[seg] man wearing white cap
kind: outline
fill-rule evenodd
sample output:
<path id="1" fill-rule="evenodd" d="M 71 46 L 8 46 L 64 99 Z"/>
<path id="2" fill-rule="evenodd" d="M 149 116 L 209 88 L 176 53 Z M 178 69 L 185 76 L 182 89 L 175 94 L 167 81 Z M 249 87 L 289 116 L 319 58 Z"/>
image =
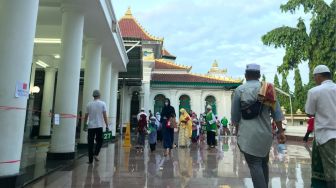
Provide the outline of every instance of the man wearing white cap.
<path id="1" fill-rule="evenodd" d="M 315 116 L 315 139 L 313 143 L 312 160 L 312 187 L 322 187 L 326 186 L 332 188 L 336 188 L 336 154 L 336 84 L 332 80 L 332 75 L 328 67 L 324 65 L 317 65 L 313 72 L 315 83 L 319 85 L 309 90 L 308 93 L 305 109 L 306 113 L 311 116 Z"/>
<path id="2" fill-rule="evenodd" d="M 238 145 L 241 151 L 244 155 L 247 163 L 249 167 L 254 187 L 257 188 L 267 188 L 269 180 L 269 172 L 268 168 L 269 154 L 273 139 L 271 121 L 271 116 L 274 120 L 279 130 L 279 139 L 285 140 L 285 138 L 281 122 L 284 118 L 278 101 L 275 98 L 275 103 L 273 107 L 271 107 L 259 102 L 258 95 L 262 84 L 259 82 L 260 76 L 260 65 L 256 64 L 247 64 L 245 72 L 246 83 L 236 88 L 232 102 L 231 111 L 231 123 L 235 126 L 238 133 L 237 137 L 238 141 Z"/>
<path id="3" fill-rule="evenodd" d="M 217 127 L 217 123 L 216 118 L 213 112 L 212 113 L 212 109 L 211 105 L 207 105 L 207 113 L 205 119 L 207 123 L 207 129 L 206 127 L 207 135 L 207 143 L 209 147 L 209 149 L 214 148 L 217 144 L 216 139 Z"/>

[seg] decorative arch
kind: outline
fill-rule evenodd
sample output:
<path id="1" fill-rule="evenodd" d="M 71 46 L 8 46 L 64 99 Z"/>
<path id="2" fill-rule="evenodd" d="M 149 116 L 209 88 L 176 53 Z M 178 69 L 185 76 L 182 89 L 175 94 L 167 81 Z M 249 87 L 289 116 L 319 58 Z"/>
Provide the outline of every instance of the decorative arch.
<path id="1" fill-rule="evenodd" d="M 208 95 L 205 99 L 205 112 L 206 110 L 207 105 L 210 105 L 212 108 L 213 113 L 216 114 L 217 114 L 216 99 L 214 96 L 210 95 Z"/>
<path id="2" fill-rule="evenodd" d="M 181 95 L 179 99 L 179 109 L 184 108 L 189 114 L 191 110 L 190 100 L 191 100 L 189 96 L 190 95 L 187 95 L 183 94 L 185 95 Z"/>
<path id="3" fill-rule="evenodd" d="M 165 95 L 161 94 L 157 94 L 154 98 L 154 114 L 158 113 L 157 112 L 161 113 L 163 106 L 164 108 L 164 103 L 166 98 Z"/>

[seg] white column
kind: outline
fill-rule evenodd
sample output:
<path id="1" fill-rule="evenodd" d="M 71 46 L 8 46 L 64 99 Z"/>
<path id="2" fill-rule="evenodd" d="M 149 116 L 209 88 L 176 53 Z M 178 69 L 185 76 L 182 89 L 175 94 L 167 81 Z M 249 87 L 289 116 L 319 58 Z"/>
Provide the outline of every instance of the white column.
<path id="1" fill-rule="evenodd" d="M 85 51 L 86 56 L 85 63 L 84 81 L 83 92 L 82 115 L 84 118 L 84 116 L 86 112 L 86 106 L 88 102 L 93 100 L 92 93 L 95 90 L 99 88 L 100 76 L 101 54 L 102 46 L 93 39 L 90 39 L 86 40 L 87 43 Z M 78 142 L 81 144 L 87 144 L 87 133 L 83 129 L 85 123 L 83 118 L 82 120 L 81 123 L 80 141 Z"/>
<path id="2" fill-rule="evenodd" d="M 142 90 L 139 94 L 140 100 L 139 98 L 140 102 L 139 100 L 140 104 L 140 109 L 143 108 L 145 108 L 145 109 L 146 114 L 148 111 L 146 108 L 145 107 L 145 102 L 144 97 L 145 95 L 143 91 Z"/>
<path id="3" fill-rule="evenodd" d="M 35 77 L 36 69 L 36 63 L 34 58 L 33 60 L 31 69 L 30 84 L 29 85 L 30 93 L 31 91 L 34 86 Z"/>
<path id="4" fill-rule="evenodd" d="M 81 60 L 82 44 L 83 36 L 84 16 L 82 12 L 77 9 L 75 2 L 71 1 L 73 5 L 62 3 L 62 33 L 61 38 L 62 42 L 61 49 L 61 60 L 59 65 L 56 95 L 55 106 L 55 113 L 77 115 L 77 113 L 80 72 Z M 74 158 L 75 144 L 76 118 L 60 118 L 60 125 L 54 126 L 52 135 L 50 151 L 47 156 L 51 159 L 60 157 Z"/>
<path id="5" fill-rule="evenodd" d="M 171 106 L 173 106 L 175 109 L 176 116 L 178 116 L 179 112 L 179 100 L 177 95 L 176 97 L 177 91 L 178 90 L 171 90 L 171 96 L 170 100 Z"/>
<path id="6" fill-rule="evenodd" d="M 124 114 L 125 107 L 124 109 L 125 105 L 125 93 L 126 95 L 125 90 L 126 92 L 125 87 L 126 87 L 124 81 L 123 79 L 123 85 L 121 89 L 120 90 L 120 103 L 119 118 L 119 124 L 121 129 L 124 124 L 124 120 L 125 118 L 124 119 L 125 113 Z"/>
<path id="7" fill-rule="evenodd" d="M 117 124 L 116 120 L 117 116 L 117 106 L 118 88 L 118 71 L 113 68 L 112 67 L 111 78 L 111 82 L 110 99 L 109 112 L 110 122 L 112 126 L 112 136 L 116 136 L 116 128 Z"/>
<path id="8" fill-rule="evenodd" d="M 125 90 L 125 94 L 124 97 L 125 95 L 124 103 L 125 101 L 124 105 L 123 110 L 124 108 L 123 114 L 124 112 L 124 119 L 123 123 L 126 124 L 126 123 L 130 123 L 130 110 L 131 100 L 132 94 L 131 94 L 127 91 L 127 87 Z"/>
<path id="9" fill-rule="evenodd" d="M 191 108 L 193 111 L 194 112 L 197 114 L 198 117 L 199 115 L 202 111 L 201 109 L 202 109 L 201 95 L 201 91 L 199 90 L 197 90 L 192 92 L 195 94 L 191 96 L 193 96 L 191 103 Z"/>
<path id="10" fill-rule="evenodd" d="M 27 97 L 23 97 L 15 98 L 14 94 L 17 82 L 22 82 L 29 86 L 29 78 L 31 70 L 31 65 L 33 53 L 34 40 L 39 0 L 11 0 L 9 1 L 0 1 L 0 26 L 0 67 L 0 106 L 8 106 L 22 108 L 22 110 L 0 110 L 0 183 L 2 178 L 8 178 L 8 176 L 17 175 L 19 172 L 23 138 L 25 118 L 26 113 L 25 109 L 27 104 Z M 11 163 L 5 163 L 11 161 Z"/>
<path id="11" fill-rule="evenodd" d="M 54 95 L 55 77 L 57 69 L 54 67 L 49 67 L 45 69 L 45 77 L 44 82 L 43 93 L 42 108 L 39 136 L 45 137 L 49 137 L 50 136 L 51 124 L 51 117 L 52 113 L 49 113 L 52 111 Z"/>
<path id="12" fill-rule="evenodd" d="M 150 83 L 151 82 L 147 81 L 143 83 L 144 95 L 143 100 L 144 104 L 143 108 L 144 107 L 147 114 L 151 108 L 150 103 L 151 105 L 150 94 Z"/>
<path id="13" fill-rule="evenodd" d="M 105 102 L 107 106 L 107 114 L 109 114 L 109 104 L 110 96 L 111 78 L 111 74 L 112 64 L 107 59 L 103 59 L 102 61 L 100 79 L 100 86 L 99 86 L 101 94 L 101 100 Z"/>

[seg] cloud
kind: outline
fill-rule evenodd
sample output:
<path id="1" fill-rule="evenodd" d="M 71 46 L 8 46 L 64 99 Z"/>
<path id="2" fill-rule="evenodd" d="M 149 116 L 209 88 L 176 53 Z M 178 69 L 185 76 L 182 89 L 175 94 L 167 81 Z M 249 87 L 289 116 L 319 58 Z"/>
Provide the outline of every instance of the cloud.
<path id="1" fill-rule="evenodd" d="M 250 0 L 231 1 L 223 0 L 213 0 L 209 1 L 199 0 L 188 1 L 172 0 L 150 0 L 144 1 L 128 0 L 124 0 L 114 4 L 118 17 L 122 16 L 127 7 L 127 2 L 132 8 L 133 14 L 148 32 L 156 36 L 165 38 L 164 44 L 166 49 L 176 56 L 178 64 L 193 65 L 193 72 L 200 73 L 206 73 L 215 59 L 219 61 L 220 67 L 228 69 L 229 76 L 238 77 L 242 75 L 246 64 L 251 63 L 258 63 L 262 66 L 262 70 L 269 81 L 273 81 L 277 66 L 281 65 L 284 54 L 284 49 L 275 49 L 272 47 L 264 46 L 261 41 L 261 36 L 273 29 L 284 25 L 295 26 L 299 17 L 309 20 L 309 16 L 305 15 L 300 11 L 294 15 L 282 13 L 279 6 L 288 0 L 273 1 L 267 0 L 254 0 L 252 4 Z"/>

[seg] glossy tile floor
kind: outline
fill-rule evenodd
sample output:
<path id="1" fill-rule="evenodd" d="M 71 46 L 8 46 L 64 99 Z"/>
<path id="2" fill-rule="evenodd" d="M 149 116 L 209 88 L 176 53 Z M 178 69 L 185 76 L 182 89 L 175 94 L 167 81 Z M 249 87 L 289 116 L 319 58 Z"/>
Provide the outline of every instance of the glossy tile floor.
<path id="1" fill-rule="evenodd" d="M 247 165 L 236 144 L 236 137 L 221 137 L 217 148 L 212 150 L 208 150 L 206 144 L 194 145 L 189 148 L 182 148 L 174 149 L 170 157 L 163 157 L 163 150 L 160 144 L 155 152 L 151 153 L 147 145 L 143 153 L 137 153 L 135 148 L 123 148 L 121 141 L 102 149 L 100 156 L 100 161 L 89 166 L 86 162 L 88 161 L 87 156 L 76 161 L 71 165 L 49 175 L 32 185 L 27 186 L 32 188 L 49 187 L 119 187 L 126 188 L 149 187 L 171 188 L 180 187 L 200 188 L 205 187 L 209 188 L 214 187 L 227 188 L 232 187 L 253 187 L 249 172 Z M 302 143 L 287 142 L 287 152 L 283 153 L 277 152 L 276 145 L 271 149 L 270 156 L 270 183 L 269 187 L 293 188 L 310 187 L 310 148 L 304 147 Z"/>

